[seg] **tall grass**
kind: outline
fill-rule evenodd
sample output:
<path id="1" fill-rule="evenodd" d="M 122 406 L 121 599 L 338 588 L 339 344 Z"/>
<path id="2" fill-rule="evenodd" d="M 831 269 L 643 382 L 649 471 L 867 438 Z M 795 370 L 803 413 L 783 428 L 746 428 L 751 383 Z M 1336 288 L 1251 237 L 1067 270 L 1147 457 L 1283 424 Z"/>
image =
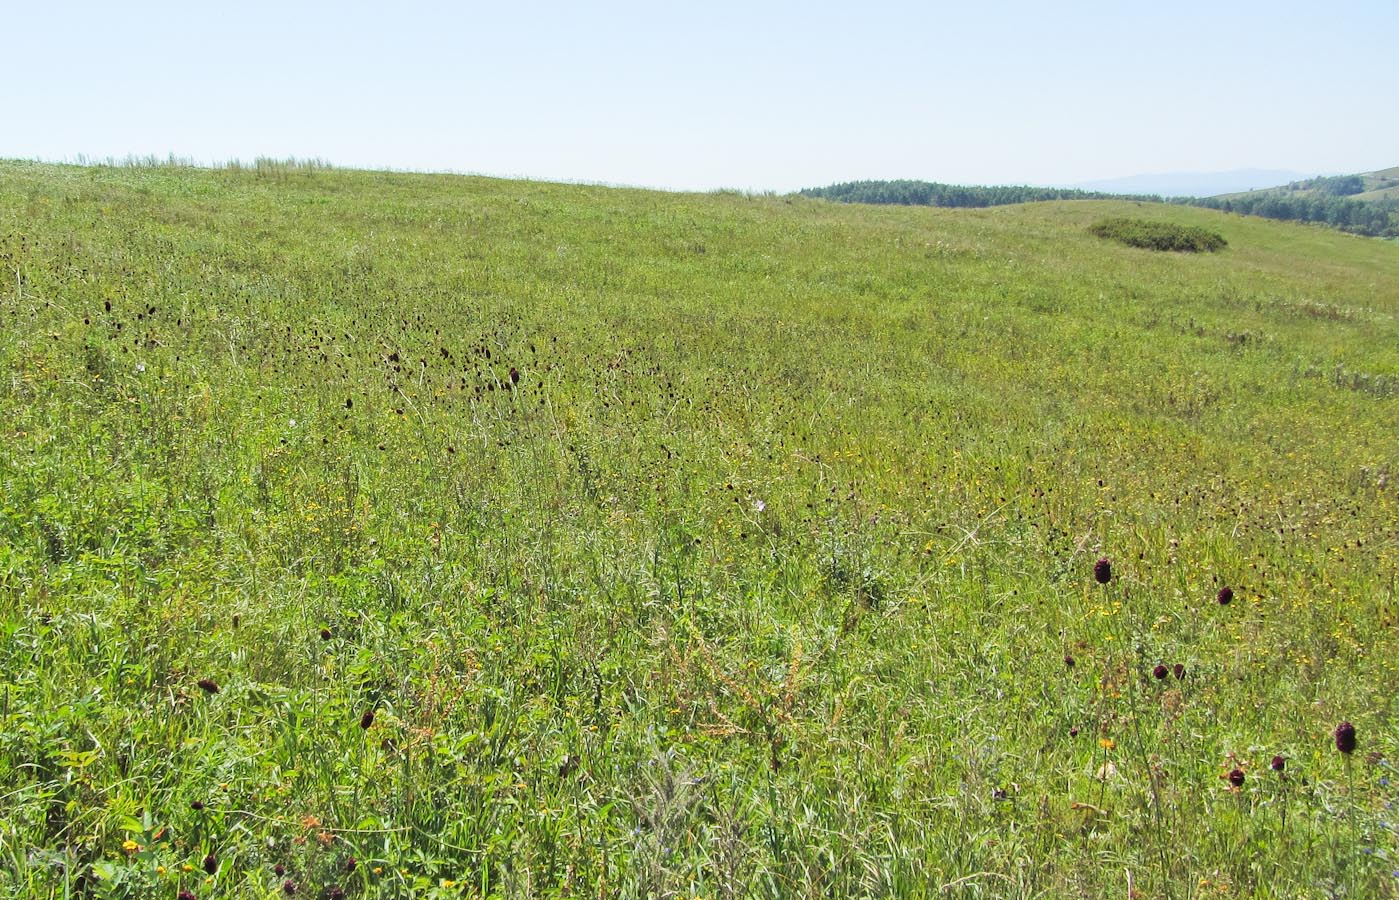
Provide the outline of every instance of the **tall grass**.
<path id="1" fill-rule="evenodd" d="M 1399 408 L 1387 386 L 1399 373 L 1399 259 L 1388 244 L 1184 207 L 1131 211 L 1225 235 L 1228 254 L 1150 255 L 1097 240 L 1087 226 L 1130 207 L 1098 202 L 962 211 L 849 207 L 767 196 L 689 195 L 453 177 L 317 170 L 314 177 L 257 178 L 240 169 L 1 165 L 0 188 L 0 896 L 135 897 L 350 896 L 1007 896 L 1218 897 L 1395 896 L 1396 569 L 1399 565 Z M 1357 727 L 1357 752 L 1339 754 L 1332 733 L 1342 719 Z"/>

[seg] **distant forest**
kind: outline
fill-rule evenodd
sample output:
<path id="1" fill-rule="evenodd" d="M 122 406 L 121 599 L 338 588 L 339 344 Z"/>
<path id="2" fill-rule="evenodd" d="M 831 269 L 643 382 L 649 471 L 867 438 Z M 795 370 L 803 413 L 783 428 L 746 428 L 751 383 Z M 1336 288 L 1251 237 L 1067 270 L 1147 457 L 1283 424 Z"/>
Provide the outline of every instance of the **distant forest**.
<path id="1" fill-rule="evenodd" d="M 1287 193 L 1255 192 L 1250 194 L 1227 197 L 1193 198 L 1177 202 L 1225 211 L 1276 219 L 1326 224 L 1355 234 L 1390 237 L 1399 236 L 1399 201 L 1389 200 L 1360 201 L 1332 194 L 1302 194 L 1291 196 Z"/>
<path id="2" fill-rule="evenodd" d="M 1291 190 L 1308 190 L 1305 194 L 1290 195 L 1286 192 L 1263 191 L 1226 197 L 1192 198 L 1172 198 L 1169 202 L 1274 219 L 1326 224 L 1358 235 L 1399 237 L 1399 200 L 1360 201 L 1347 198 L 1347 194 L 1356 192 L 1359 176 L 1345 176 L 1300 183 Z M 962 186 L 911 180 L 859 181 L 801 190 L 800 195 L 842 202 L 946 207 L 977 208 L 1041 201 L 1109 199 L 1167 203 L 1158 195 L 1124 195 L 1068 189 L 1021 186 Z"/>
<path id="3" fill-rule="evenodd" d="M 1123 195 L 1068 189 L 1021 186 L 964 186 L 909 180 L 889 181 L 857 181 L 799 191 L 802 196 L 823 198 L 840 202 L 975 208 L 1054 200 L 1124 199 L 1160 202 L 1162 198 L 1155 195 Z"/>

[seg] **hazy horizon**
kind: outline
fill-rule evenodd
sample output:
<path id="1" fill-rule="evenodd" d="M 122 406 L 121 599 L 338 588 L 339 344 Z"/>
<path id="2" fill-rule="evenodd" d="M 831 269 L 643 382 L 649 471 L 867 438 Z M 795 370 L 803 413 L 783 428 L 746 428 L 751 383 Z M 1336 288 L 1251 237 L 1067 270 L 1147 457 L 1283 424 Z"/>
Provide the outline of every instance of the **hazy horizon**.
<path id="1" fill-rule="evenodd" d="M 1164 197 L 1207 196 L 1280 186 L 1294 181 L 1348 173 L 1326 172 L 1307 173 L 1283 170 L 1238 169 L 1225 172 L 1173 172 L 1149 173 L 1071 183 L 986 182 L 975 184 L 964 182 L 939 182 L 971 187 L 1014 186 L 1073 189 L 1103 193 L 1140 194 L 1158 194 Z M 356 171 L 494 178 L 617 188 L 702 193 L 727 190 L 742 190 L 755 193 L 778 192 L 774 189 L 717 187 L 695 188 L 632 184 L 623 182 L 569 178 L 553 178 L 451 169 L 342 164 L 326 157 L 266 156 L 262 158 L 278 163 L 305 163 Z M 233 165 L 254 166 L 260 158 L 222 159 L 197 159 L 172 152 L 167 154 L 157 154 L 93 157 L 82 154 L 68 158 L 8 157 L 22 162 L 58 165 L 94 166 L 163 165 L 168 163 L 215 169 Z M 906 180 L 937 181 L 933 179 L 891 179 L 836 179 L 821 185 L 805 185 L 779 192 L 790 193 L 853 181 Z M 1191 192 L 1178 186 L 1182 183 L 1216 182 L 1215 188 Z M 1268 180 L 1250 179 L 1244 176 L 1266 172 L 1276 177 Z"/>
<path id="2" fill-rule="evenodd" d="M 8 14 L 18 40 L 0 62 L 0 94 L 16 127 L 0 136 L 0 157 L 58 160 L 174 154 L 208 164 L 260 156 L 318 158 L 346 167 L 451 172 L 689 190 L 728 188 L 786 191 L 850 180 L 903 178 L 965 184 L 1074 185 L 1136 176 L 1266 169 L 1315 174 L 1367 171 L 1399 164 L 1399 121 L 1385 114 L 1385 88 L 1399 82 L 1399 9 L 1376 1 L 1334 5 L 1320 21 L 1308 7 L 1244 2 L 1224 11 L 1194 1 L 1168 9 L 1123 12 L 1108 3 L 1050 11 L 1028 3 L 983 4 L 975 9 L 881 2 L 856 15 L 842 7 L 774 3 L 757 10 L 733 3 L 679 11 L 621 2 L 584 10 L 547 4 L 508 10 L 408 3 L 389 15 L 369 4 L 244 5 L 233 12 L 151 2 L 119 9 L 83 2 L 60 10 L 27 6 Z"/>

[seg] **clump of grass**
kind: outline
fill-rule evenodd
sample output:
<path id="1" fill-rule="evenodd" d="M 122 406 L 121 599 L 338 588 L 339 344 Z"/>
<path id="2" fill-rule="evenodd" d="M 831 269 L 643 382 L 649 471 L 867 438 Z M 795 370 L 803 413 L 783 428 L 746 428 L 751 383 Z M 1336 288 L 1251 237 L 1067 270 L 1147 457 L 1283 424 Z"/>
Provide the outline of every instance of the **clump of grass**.
<path id="1" fill-rule="evenodd" d="M 1115 217 L 1096 222 L 1089 230 L 1098 237 L 1114 240 L 1129 246 L 1160 251 L 1199 252 L 1215 252 L 1227 246 L 1227 240 L 1218 233 L 1199 226 L 1190 226 L 1123 217 Z"/>

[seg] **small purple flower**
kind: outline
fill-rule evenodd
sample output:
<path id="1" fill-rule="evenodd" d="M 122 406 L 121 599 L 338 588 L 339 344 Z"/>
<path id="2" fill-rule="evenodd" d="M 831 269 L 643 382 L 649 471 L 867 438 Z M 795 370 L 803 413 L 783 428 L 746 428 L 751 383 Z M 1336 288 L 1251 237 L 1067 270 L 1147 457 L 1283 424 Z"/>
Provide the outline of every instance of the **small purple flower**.
<path id="1" fill-rule="evenodd" d="M 1348 755 L 1353 753 L 1357 746 L 1357 739 L 1355 726 L 1350 721 L 1344 721 L 1335 728 L 1334 735 L 1336 747 L 1342 753 Z"/>
<path id="2" fill-rule="evenodd" d="M 1231 603 L 1234 598 L 1234 593 L 1231 587 L 1225 585 L 1217 592 L 1216 600 L 1219 605 L 1227 605 Z"/>
<path id="3" fill-rule="evenodd" d="M 1106 584 L 1110 582 L 1112 577 L 1112 568 L 1110 560 L 1105 557 L 1101 557 L 1096 563 L 1093 571 L 1096 582 L 1100 584 Z"/>

